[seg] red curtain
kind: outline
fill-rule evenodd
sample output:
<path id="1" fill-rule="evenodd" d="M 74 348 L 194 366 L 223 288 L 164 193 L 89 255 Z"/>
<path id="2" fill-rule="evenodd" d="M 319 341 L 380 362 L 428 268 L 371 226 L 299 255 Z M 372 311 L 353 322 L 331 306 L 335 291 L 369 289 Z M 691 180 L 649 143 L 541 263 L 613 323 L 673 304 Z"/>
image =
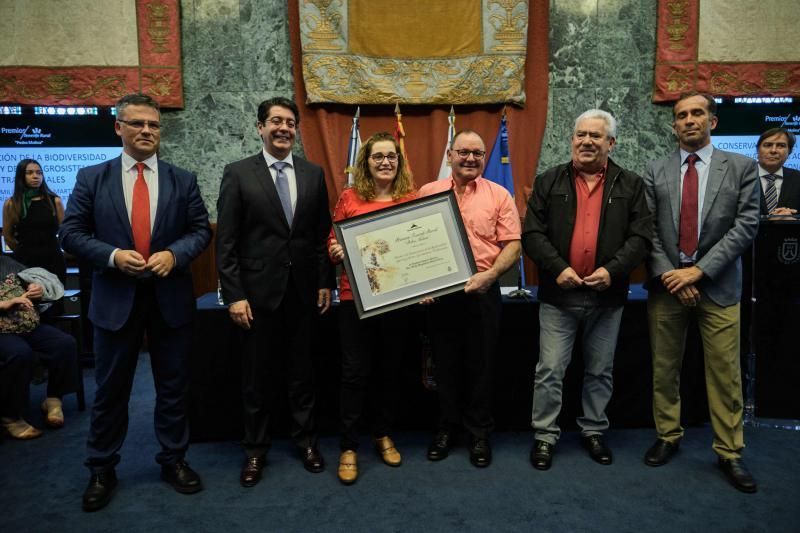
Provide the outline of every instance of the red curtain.
<path id="1" fill-rule="evenodd" d="M 548 13 L 549 5 L 547 0 L 530 0 L 525 80 L 526 104 L 524 108 L 507 106 L 510 157 L 513 171 L 517 206 L 522 217 L 537 165 L 546 120 L 548 79 Z M 351 125 L 356 106 L 337 104 L 306 104 L 306 92 L 302 74 L 298 0 L 289 0 L 289 25 L 295 86 L 295 98 L 301 114 L 300 134 L 307 158 L 324 167 L 332 207 L 346 184 L 345 169 Z M 449 106 L 400 106 L 405 133 L 405 145 L 417 187 L 437 178 L 447 137 Z M 468 128 L 479 132 L 490 150 L 499 129 L 503 104 L 474 106 L 459 106 L 455 108 L 457 130 Z M 378 131 L 394 132 L 396 123 L 393 105 L 363 105 L 361 109 L 360 131 L 363 139 Z"/>

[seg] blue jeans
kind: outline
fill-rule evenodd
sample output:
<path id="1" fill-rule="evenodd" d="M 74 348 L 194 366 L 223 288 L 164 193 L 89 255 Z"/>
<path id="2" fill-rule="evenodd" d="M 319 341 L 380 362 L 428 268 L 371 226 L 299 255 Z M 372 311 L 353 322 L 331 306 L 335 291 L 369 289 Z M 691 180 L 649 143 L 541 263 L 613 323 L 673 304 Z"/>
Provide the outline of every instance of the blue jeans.
<path id="1" fill-rule="evenodd" d="M 582 326 L 581 342 L 584 360 L 584 374 L 582 399 L 583 415 L 576 420 L 584 436 L 599 434 L 608 428 L 609 424 L 605 411 L 613 391 L 612 374 L 614 356 L 623 307 L 602 307 L 594 305 L 579 305 L 557 306 L 541 302 L 539 311 L 540 333 L 539 360 L 536 367 L 533 398 L 532 423 L 536 439 L 555 444 L 561 433 L 556 421 L 562 406 L 563 379 L 570 360 L 578 330 Z"/>

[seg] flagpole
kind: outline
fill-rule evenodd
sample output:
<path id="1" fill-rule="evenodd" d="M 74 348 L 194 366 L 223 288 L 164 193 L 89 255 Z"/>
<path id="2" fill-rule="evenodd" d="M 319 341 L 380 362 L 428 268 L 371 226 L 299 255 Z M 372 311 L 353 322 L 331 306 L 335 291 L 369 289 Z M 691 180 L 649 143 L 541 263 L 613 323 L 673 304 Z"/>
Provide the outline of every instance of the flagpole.
<path id="1" fill-rule="evenodd" d="M 512 291 L 508 294 L 508 298 L 516 298 L 527 299 L 531 297 L 531 291 L 525 288 L 526 284 L 524 265 L 524 258 L 521 252 L 518 262 L 518 285 L 516 290 Z M 507 122 L 507 105 L 504 104 L 502 111 L 502 121 Z M 510 157 L 510 149 L 509 151 L 509 159 Z"/>

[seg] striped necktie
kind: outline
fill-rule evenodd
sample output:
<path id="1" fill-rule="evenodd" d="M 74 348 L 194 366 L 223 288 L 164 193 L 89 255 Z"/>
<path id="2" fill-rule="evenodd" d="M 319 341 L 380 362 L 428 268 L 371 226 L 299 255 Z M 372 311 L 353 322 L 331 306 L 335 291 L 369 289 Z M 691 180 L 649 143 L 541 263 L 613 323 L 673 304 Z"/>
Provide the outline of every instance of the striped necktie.
<path id="1" fill-rule="evenodd" d="M 775 183 L 777 176 L 773 174 L 769 174 L 764 176 L 763 176 L 767 181 L 767 186 L 764 195 L 767 211 L 767 215 L 776 209 L 778 205 L 778 200 L 777 191 Z"/>

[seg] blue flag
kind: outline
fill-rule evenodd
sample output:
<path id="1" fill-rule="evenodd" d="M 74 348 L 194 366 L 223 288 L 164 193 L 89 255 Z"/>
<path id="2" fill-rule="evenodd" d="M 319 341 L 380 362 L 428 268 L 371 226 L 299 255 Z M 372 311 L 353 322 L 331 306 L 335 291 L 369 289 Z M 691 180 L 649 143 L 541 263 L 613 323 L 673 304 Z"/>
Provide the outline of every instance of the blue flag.
<path id="1" fill-rule="evenodd" d="M 508 132 L 505 114 L 501 120 L 501 124 L 495 142 L 484 169 L 483 176 L 487 179 L 501 185 L 508 190 L 513 199 L 514 195 L 514 185 L 508 146 Z"/>

